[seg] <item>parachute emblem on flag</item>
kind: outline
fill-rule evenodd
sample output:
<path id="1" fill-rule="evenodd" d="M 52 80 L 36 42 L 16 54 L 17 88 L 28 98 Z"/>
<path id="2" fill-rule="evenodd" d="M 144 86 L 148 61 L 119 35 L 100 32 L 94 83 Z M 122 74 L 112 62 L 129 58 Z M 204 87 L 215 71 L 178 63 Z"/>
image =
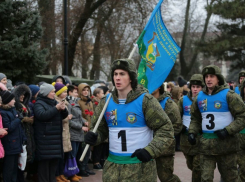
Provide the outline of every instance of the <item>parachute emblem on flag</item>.
<path id="1" fill-rule="evenodd" d="M 157 35 L 156 32 L 153 32 L 153 38 L 150 40 L 148 42 L 149 45 L 147 50 L 146 57 L 147 61 L 146 62 L 146 66 L 150 68 L 151 71 L 153 71 L 155 67 L 156 58 L 160 56 L 160 54 L 158 50 L 157 44 L 156 40 L 157 41 L 155 37 Z"/>

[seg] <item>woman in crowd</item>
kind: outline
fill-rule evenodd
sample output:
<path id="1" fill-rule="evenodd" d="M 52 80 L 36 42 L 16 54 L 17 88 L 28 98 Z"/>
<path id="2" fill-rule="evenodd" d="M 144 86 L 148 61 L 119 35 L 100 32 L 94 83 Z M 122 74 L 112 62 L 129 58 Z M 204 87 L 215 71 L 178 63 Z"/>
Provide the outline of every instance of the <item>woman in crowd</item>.
<path id="1" fill-rule="evenodd" d="M 90 128 L 91 124 L 91 120 L 93 113 L 93 106 L 92 101 L 90 97 L 92 96 L 90 86 L 86 84 L 83 83 L 78 85 L 78 92 L 80 100 L 79 99 L 78 103 L 80 106 L 82 112 L 82 116 L 88 123 L 88 128 Z M 88 168 L 89 155 L 91 150 L 91 148 L 90 147 L 83 161 L 82 163 L 81 161 L 81 167 L 80 169 L 84 175 L 82 176 L 94 175 L 95 173 Z M 84 142 L 79 150 L 82 151 L 84 150 L 85 145 Z M 80 158 L 80 156 L 76 156 L 79 158 Z M 79 151 L 78 153 L 80 153 Z"/>
<path id="2" fill-rule="evenodd" d="M 34 132 L 32 124 L 33 124 L 33 116 L 31 116 L 31 113 L 29 108 L 29 104 L 31 97 L 31 92 L 28 86 L 24 84 L 17 86 L 13 91 L 14 96 L 15 94 L 15 107 L 18 112 L 23 116 L 22 123 L 23 130 L 24 130 L 27 141 L 26 145 L 27 155 L 27 163 L 26 168 L 28 171 L 29 166 L 34 160 L 35 145 L 34 138 Z M 24 182 L 24 172 L 20 170 L 18 170 L 18 181 L 20 182 Z"/>
<path id="3" fill-rule="evenodd" d="M 63 102 L 58 103 L 55 99 L 55 88 L 51 84 L 43 83 L 40 87 L 40 91 L 37 98 L 36 102 L 34 105 L 34 133 L 36 145 L 36 157 L 38 161 L 38 177 L 40 182 L 56 182 L 55 173 L 57 168 L 58 162 L 63 156 L 62 131 L 63 131 L 62 120 L 68 116 L 68 112 L 65 106 L 65 103 Z"/>

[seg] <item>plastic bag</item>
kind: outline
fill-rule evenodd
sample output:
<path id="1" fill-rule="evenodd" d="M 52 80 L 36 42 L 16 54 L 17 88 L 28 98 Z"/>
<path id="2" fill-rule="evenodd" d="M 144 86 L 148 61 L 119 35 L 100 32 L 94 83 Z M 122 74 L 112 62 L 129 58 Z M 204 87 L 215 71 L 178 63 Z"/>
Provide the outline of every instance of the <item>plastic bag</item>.
<path id="1" fill-rule="evenodd" d="M 22 151 L 19 156 L 18 161 L 18 166 L 20 170 L 24 171 L 25 170 L 27 158 L 27 154 L 26 145 L 23 145 L 22 147 Z"/>

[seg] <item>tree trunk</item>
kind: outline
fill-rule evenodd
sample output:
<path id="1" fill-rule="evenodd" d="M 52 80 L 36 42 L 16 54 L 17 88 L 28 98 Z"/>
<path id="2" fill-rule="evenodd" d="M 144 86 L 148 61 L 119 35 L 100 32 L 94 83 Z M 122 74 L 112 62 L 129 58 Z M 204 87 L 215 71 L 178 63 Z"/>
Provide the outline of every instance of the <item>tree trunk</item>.
<path id="1" fill-rule="evenodd" d="M 204 42 L 206 33 L 207 33 L 207 30 L 211 16 L 212 16 L 212 5 L 215 1 L 216 0 L 212 0 L 209 5 L 208 4 L 206 9 L 207 11 L 207 16 L 205 22 L 204 27 L 201 38 L 200 39 L 196 45 L 194 49 L 194 54 L 192 56 L 191 60 L 189 64 L 190 65 L 185 68 L 185 74 L 181 74 L 182 76 L 186 78 L 190 77 L 189 73 L 191 72 L 193 67 L 194 67 L 196 61 L 199 53 L 198 46 L 199 44 Z M 182 71 L 182 68 L 181 69 Z"/>
<path id="2" fill-rule="evenodd" d="M 100 25 L 99 25 L 97 29 L 96 39 L 95 40 L 93 52 L 93 58 L 94 58 L 91 71 L 90 72 L 90 79 L 93 80 L 98 80 L 100 75 L 100 56 L 101 58 L 100 53 L 100 40 L 102 32 L 102 29 Z"/>
<path id="3" fill-rule="evenodd" d="M 180 59 L 181 73 L 181 74 L 183 77 L 186 73 L 187 66 L 184 54 L 185 52 L 186 40 L 188 35 L 187 32 L 189 24 L 189 16 L 190 4 L 191 0 L 187 0 L 187 3 L 185 17 L 185 23 L 184 27 L 182 40 L 181 43 Z"/>
<path id="4" fill-rule="evenodd" d="M 52 36 L 55 34 L 54 21 L 55 21 L 54 14 L 54 0 L 39 0 L 38 3 L 40 14 L 42 18 L 43 35 L 41 41 L 41 49 L 47 48 L 48 50 L 49 48 L 49 56 L 47 56 L 46 60 L 48 63 L 45 69 L 44 70 L 44 74 L 49 74 L 52 61 L 52 56 L 51 58 L 52 53 L 51 46 L 53 38 Z"/>
<path id="5" fill-rule="evenodd" d="M 81 59 L 82 68 L 82 78 L 88 79 L 86 78 L 88 78 L 87 76 L 87 72 L 88 68 L 87 59 L 88 59 L 86 55 L 86 51 L 83 47 L 82 45 L 81 47 L 82 61 Z M 82 34 L 81 37 L 81 45 L 84 43 L 84 36 L 86 35 Z"/>
<path id="6" fill-rule="evenodd" d="M 79 20 L 76 25 L 69 38 L 69 42 L 68 53 L 69 56 L 68 61 L 68 73 L 69 75 L 73 75 L 72 70 L 72 68 L 74 60 L 76 48 L 77 43 L 80 36 L 87 21 L 91 16 L 94 11 L 106 1 L 107 0 L 99 0 L 94 3 L 93 4 L 93 0 L 86 0 L 86 2 L 83 10 L 80 16 Z"/>

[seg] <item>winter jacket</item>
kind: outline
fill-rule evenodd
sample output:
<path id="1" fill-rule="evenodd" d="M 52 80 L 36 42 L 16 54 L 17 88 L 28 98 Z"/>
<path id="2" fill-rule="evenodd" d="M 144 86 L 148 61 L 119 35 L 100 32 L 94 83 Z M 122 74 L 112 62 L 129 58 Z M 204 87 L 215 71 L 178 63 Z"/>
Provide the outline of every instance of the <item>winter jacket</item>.
<path id="1" fill-rule="evenodd" d="M 240 130 L 239 136 L 240 148 L 243 150 L 245 150 L 245 127 L 241 132 Z M 240 84 L 239 88 L 240 92 L 240 95 L 242 99 L 244 102 L 245 103 L 244 91 L 245 85 L 245 79 L 243 79 L 243 80 Z M 239 76 L 245 74 L 245 72 L 243 71 L 239 73 Z"/>
<path id="2" fill-rule="evenodd" d="M 78 99 L 73 97 L 68 96 L 67 99 L 70 105 L 71 105 L 69 113 L 73 115 L 72 118 L 69 123 L 70 133 L 71 141 L 82 142 L 84 141 L 84 131 L 82 129 L 86 121 L 83 117 L 82 119 L 82 113 L 80 107 L 78 103 Z"/>
<path id="3" fill-rule="evenodd" d="M 10 107 L 5 105 L 1 105 L 0 109 L 0 113 L 2 117 L 2 121 L 3 125 L 4 128 L 8 128 L 8 135 L 4 136 L 1 140 L 5 151 L 5 155 L 12 155 L 21 153 L 22 147 L 23 142 L 26 140 L 24 133 L 24 132 L 21 125 L 21 121 L 18 117 L 18 115 L 16 110 L 14 107 L 10 108 Z"/>
<path id="4" fill-rule="evenodd" d="M 66 118 L 68 116 L 68 112 L 67 109 L 61 111 L 57 110 L 56 106 L 57 102 L 56 100 L 45 97 L 40 94 L 39 94 L 37 98 L 36 102 L 34 105 L 34 121 L 35 121 L 33 125 L 34 127 L 34 134 L 36 145 L 36 156 L 37 160 L 44 160 L 49 159 L 62 158 L 63 153 L 62 134 L 63 129 L 62 124 L 62 120 Z"/>
<path id="5" fill-rule="evenodd" d="M 171 94 L 168 92 L 164 92 L 157 100 L 160 102 L 164 100 L 167 97 L 169 97 L 165 105 L 165 109 L 164 110 L 167 115 L 171 121 L 172 124 L 174 129 L 174 135 L 178 135 L 180 132 L 182 128 L 182 123 L 181 118 L 177 104 L 171 99 Z M 175 151 L 175 141 L 169 148 L 167 151 L 166 149 L 163 155 L 167 156 L 168 155 L 174 155 Z"/>
<path id="6" fill-rule="evenodd" d="M 68 152 L 72 150 L 71 142 L 70 137 L 69 124 L 69 120 L 67 116 L 66 118 L 62 120 L 63 128 L 62 136 L 63 140 L 63 148 L 64 152 Z M 66 101 L 65 100 L 65 104 L 68 111 L 71 109 L 68 109 L 70 106 L 68 102 Z M 62 101 L 60 98 L 56 97 L 56 100 L 59 104 L 59 102 L 63 102 Z"/>
<path id="7" fill-rule="evenodd" d="M 78 87 L 79 96 L 80 100 L 78 101 L 78 105 L 79 104 L 82 111 L 82 117 L 88 121 L 89 123 L 89 129 L 91 124 L 91 119 L 94 111 L 93 109 L 93 105 L 92 101 L 89 96 L 86 97 L 81 95 L 82 91 L 85 87 L 88 87 L 90 91 L 90 97 L 91 95 L 91 91 L 89 86 L 85 84 L 79 84 Z"/>
<path id="8" fill-rule="evenodd" d="M 31 97 L 32 97 L 31 92 L 28 86 L 24 84 L 22 84 L 18 86 L 13 90 L 13 94 L 15 95 L 15 106 L 17 111 L 22 114 L 24 118 L 22 121 L 22 126 L 24 130 L 26 138 L 27 138 L 26 148 L 27 152 L 27 162 L 31 162 L 34 160 L 35 148 L 34 133 L 33 124 L 33 118 L 29 118 L 32 116 L 29 108 L 29 104 Z M 24 98 L 23 102 L 20 102 L 20 96 L 23 95 L 24 93 Z M 29 121 L 32 120 L 32 123 Z"/>
<path id="9" fill-rule="evenodd" d="M 4 150 L 1 140 L 0 141 L 0 158 L 3 158 L 4 156 Z M 3 128 L 2 122 L 2 118 L 0 114 L 0 128 Z M 0 138 L 2 138 L 1 135 Z"/>

